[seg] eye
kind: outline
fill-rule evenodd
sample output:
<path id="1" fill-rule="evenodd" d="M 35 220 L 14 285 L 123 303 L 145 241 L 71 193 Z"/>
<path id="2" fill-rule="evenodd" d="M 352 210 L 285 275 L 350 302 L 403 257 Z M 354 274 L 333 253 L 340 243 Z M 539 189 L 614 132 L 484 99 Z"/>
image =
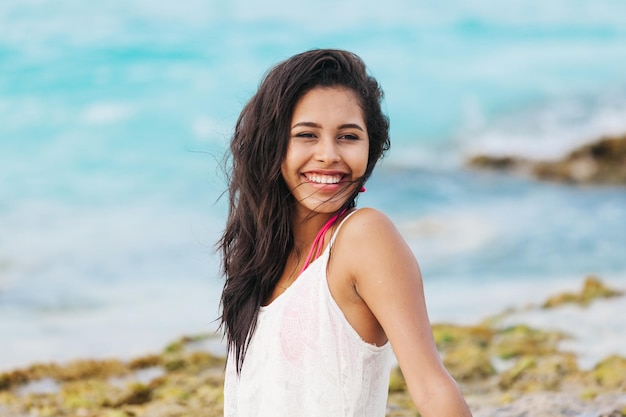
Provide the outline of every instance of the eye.
<path id="1" fill-rule="evenodd" d="M 344 134 L 339 137 L 340 139 L 353 140 L 358 140 L 359 138 L 357 135 L 349 133 L 345 133 L 347 134 Z"/>
<path id="2" fill-rule="evenodd" d="M 294 135 L 295 137 L 304 138 L 314 138 L 316 137 L 314 133 L 308 132 L 299 132 Z"/>

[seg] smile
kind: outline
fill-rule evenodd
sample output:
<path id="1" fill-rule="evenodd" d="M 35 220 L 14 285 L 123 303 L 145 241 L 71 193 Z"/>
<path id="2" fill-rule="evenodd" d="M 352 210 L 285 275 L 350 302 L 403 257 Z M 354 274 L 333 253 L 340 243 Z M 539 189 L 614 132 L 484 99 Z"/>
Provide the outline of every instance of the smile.
<path id="1" fill-rule="evenodd" d="M 343 177 L 343 174 L 327 175 L 315 173 L 305 173 L 304 175 L 307 180 L 314 183 L 321 184 L 336 184 L 340 182 Z"/>

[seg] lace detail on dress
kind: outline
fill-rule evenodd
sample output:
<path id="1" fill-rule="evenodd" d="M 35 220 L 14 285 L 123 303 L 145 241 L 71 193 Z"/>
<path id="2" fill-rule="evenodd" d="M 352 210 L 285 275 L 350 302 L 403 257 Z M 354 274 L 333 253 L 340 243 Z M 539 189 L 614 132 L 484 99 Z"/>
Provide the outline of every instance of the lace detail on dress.
<path id="1" fill-rule="evenodd" d="M 284 293 L 259 312 L 256 331 L 253 336 L 239 378 L 236 373 L 233 358 L 229 357 L 226 369 L 224 393 L 224 417 L 330 416 L 361 417 L 381 417 L 385 415 L 390 367 L 392 356 L 389 342 L 379 347 L 364 342 L 348 322 L 333 298 L 327 284 L 326 270 L 331 247 L 340 228 L 341 223 L 323 254 L 313 262 Z"/>

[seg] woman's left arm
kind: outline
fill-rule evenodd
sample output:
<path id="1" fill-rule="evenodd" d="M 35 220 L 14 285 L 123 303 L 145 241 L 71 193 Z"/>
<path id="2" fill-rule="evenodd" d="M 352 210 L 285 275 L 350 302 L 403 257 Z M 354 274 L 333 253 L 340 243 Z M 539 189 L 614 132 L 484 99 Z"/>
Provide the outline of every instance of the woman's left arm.
<path id="1" fill-rule="evenodd" d="M 421 415 L 425 417 L 465 417 L 472 416 L 457 384 L 444 367 L 436 348 L 426 308 L 421 273 L 415 257 L 405 241 L 391 221 L 381 212 L 371 209 L 361 209 L 350 228 L 350 239 L 354 261 L 352 265 L 354 285 L 358 294 L 367 305 L 384 331 L 391 344 L 407 384 L 412 399 Z"/>

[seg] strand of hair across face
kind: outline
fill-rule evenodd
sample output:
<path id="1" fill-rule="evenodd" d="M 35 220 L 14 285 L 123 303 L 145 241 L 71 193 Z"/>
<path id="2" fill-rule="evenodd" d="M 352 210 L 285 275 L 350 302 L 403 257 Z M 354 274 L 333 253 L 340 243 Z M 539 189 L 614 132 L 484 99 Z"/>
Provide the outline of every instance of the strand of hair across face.
<path id="1" fill-rule="evenodd" d="M 311 262 L 320 256 L 322 251 L 324 239 L 327 232 L 335 223 L 339 217 L 343 215 L 346 212 L 347 208 L 344 208 L 341 212 L 331 217 L 319 231 L 316 236 L 312 244 L 300 274 L 309 266 Z"/>

